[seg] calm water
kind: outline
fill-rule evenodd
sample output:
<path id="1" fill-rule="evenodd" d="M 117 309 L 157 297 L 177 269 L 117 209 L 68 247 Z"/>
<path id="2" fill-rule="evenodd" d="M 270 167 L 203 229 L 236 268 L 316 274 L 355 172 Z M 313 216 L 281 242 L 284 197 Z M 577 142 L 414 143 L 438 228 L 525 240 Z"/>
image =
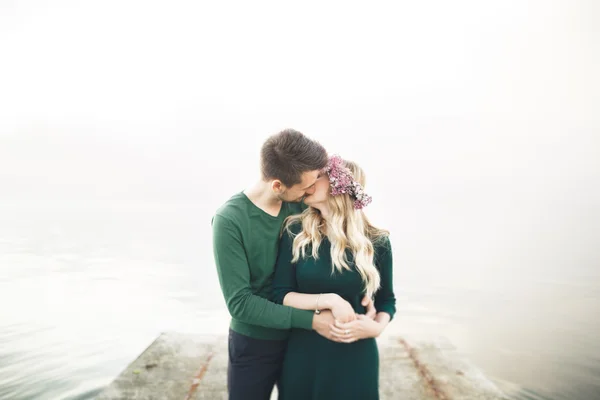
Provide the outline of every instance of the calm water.
<path id="1" fill-rule="evenodd" d="M 225 333 L 228 320 L 214 268 L 210 240 L 210 217 L 222 202 L 257 178 L 258 150 L 267 135 L 291 126 L 319 140 L 330 151 L 358 162 L 365 169 L 374 201 L 367 211 L 376 224 L 392 231 L 398 315 L 389 329 L 413 337 L 445 337 L 515 399 L 600 400 L 600 84 L 599 9 L 597 0 L 408 2 L 371 5 L 328 2 L 318 8 L 239 2 L 232 8 L 230 2 L 58 1 L 0 1 L 0 338 L 0 399 L 91 399 L 163 331 Z"/>
<path id="2" fill-rule="evenodd" d="M 114 378 L 162 331 L 224 333 L 227 325 L 227 317 L 220 295 L 209 246 L 209 223 L 204 212 L 192 207 L 155 208 L 139 206 L 133 207 L 82 209 L 13 210 L 2 214 L 0 231 L 0 399 L 91 399 Z M 414 268 L 398 265 L 395 279 L 399 302 L 398 317 L 389 329 L 414 337 L 446 337 L 513 398 L 587 400 L 600 398 L 600 287 L 597 268 L 565 268 L 560 275 L 544 277 L 525 269 L 504 274 L 476 273 L 459 265 L 448 265 L 440 276 L 423 276 Z M 395 249 L 398 254 L 404 246 L 398 244 Z"/>

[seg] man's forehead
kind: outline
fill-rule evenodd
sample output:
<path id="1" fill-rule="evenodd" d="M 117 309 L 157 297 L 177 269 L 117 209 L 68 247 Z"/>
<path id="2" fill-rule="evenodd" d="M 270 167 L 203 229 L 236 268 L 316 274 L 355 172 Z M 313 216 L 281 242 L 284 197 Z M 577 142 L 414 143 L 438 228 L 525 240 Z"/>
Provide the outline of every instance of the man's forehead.
<path id="1" fill-rule="evenodd" d="M 311 186 L 315 182 L 319 175 L 319 170 L 314 170 L 316 171 L 310 171 L 304 172 L 302 176 L 302 180 L 301 184 L 303 188 L 305 188 Z"/>

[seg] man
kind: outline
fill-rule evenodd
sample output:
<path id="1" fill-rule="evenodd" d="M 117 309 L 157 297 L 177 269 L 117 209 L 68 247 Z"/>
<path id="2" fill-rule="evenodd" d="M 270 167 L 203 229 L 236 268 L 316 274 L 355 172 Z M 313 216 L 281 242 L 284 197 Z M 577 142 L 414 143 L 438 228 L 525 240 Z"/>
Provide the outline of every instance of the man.
<path id="1" fill-rule="evenodd" d="M 298 131 L 288 129 L 268 138 L 261 148 L 261 167 L 262 179 L 250 188 L 231 197 L 217 212 L 213 219 L 213 250 L 220 283 L 227 306 L 232 318 L 229 333 L 228 387 L 230 400 L 268 400 L 280 373 L 288 334 L 290 328 L 314 329 L 324 337 L 332 338 L 329 326 L 334 322 L 331 313 L 323 312 L 317 315 L 312 311 L 295 309 L 270 302 L 271 286 L 281 229 L 284 221 L 288 216 L 300 213 L 303 209 L 301 202 L 303 197 L 314 192 L 314 185 L 322 169 L 327 165 L 328 157 L 326 150 L 317 142 L 308 138 Z M 375 312 L 370 304 L 370 314 Z"/>

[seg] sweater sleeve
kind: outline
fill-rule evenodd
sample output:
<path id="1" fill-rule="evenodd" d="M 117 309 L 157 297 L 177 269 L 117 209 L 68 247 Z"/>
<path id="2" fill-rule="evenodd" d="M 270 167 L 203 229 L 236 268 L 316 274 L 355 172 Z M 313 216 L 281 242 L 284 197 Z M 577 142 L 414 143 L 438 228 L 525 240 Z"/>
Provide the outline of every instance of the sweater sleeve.
<path id="1" fill-rule="evenodd" d="M 288 231 L 284 229 L 282 237 L 280 241 L 277 260 L 275 268 L 275 272 L 273 280 L 273 293 L 272 300 L 278 304 L 283 304 L 283 301 L 286 295 L 291 292 L 297 292 L 296 269 L 296 264 L 291 261 L 293 257 L 292 252 L 293 239 Z"/>
<path id="2" fill-rule="evenodd" d="M 389 314 L 392 320 L 396 311 L 396 300 L 393 288 L 393 261 L 391 244 L 389 238 L 385 238 L 376 248 L 376 265 L 379 271 L 381 280 L 381 286 L 375 295 L 375 307 L 378 312 L 385 312 Z"/>
<path id="3" fill-rule="evenodd" d="M 213 244 L 213 252 L 219 280 L 228 310 L 233 318 L 246 323 L 271 328 L 282 329 L 297 328 L 312 329 L 313 312 L 300 310 L 285 306 L 276 304 L 252 293 L 250 282 L 250 269 L 239 228 L 229 219 L 217 214 L 212 220 Z"/>

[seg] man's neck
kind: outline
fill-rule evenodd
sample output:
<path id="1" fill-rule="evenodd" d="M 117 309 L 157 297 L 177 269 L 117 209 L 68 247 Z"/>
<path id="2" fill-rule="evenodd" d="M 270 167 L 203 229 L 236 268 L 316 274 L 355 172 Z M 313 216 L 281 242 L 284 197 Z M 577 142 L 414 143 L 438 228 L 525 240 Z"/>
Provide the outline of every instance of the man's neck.
<path id="1" fill-rule="evenodd" d="M 268 214 L 274 216 L 278 216 L 283 202 L 273 194 L 268 182 L 260 180 L 243 192 L 250 200 L 253 203 L 259 208 Z"/>

